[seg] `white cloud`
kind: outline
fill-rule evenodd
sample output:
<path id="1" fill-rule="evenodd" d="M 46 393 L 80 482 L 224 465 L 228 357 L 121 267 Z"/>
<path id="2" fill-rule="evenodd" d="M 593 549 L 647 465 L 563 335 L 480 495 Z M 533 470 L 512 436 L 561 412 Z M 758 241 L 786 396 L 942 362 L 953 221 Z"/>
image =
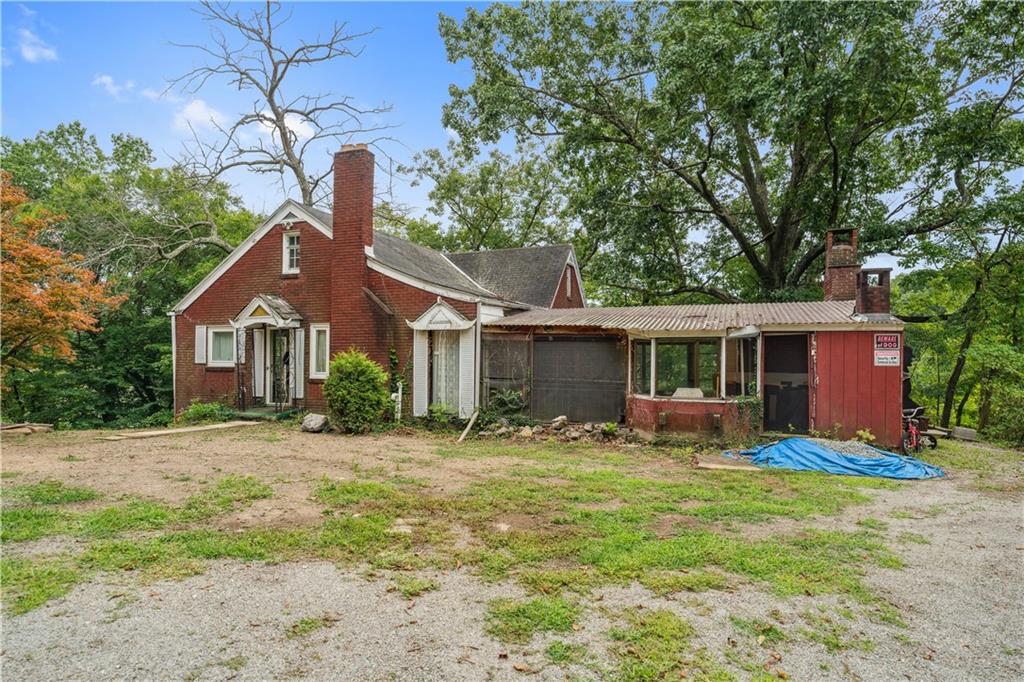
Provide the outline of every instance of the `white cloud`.
<path id="1" fill-rule="evenodd" d="M 302 117 L 296 114 L 285 114 L 285 120 L 286 126 L 300 140 L 304 140 L 312 137 L 315 133 L 315 129 L 313 125 Z M 277 129 L 273 125 L 261 121 L 259 124 L 260 133 L 276 137 Z M 269 118 L 271 115 L 269 111 L 264 111 L 263 115 Z"/>
<path id="2" fill-rule="evenodd" d="M 2 60 L 2 66 L 9 66 L 13 64 L 13 60 L 8 56 L 6 48 L 0 46 L 0 60 Z"/>
<path id="3" fill-rule="evenodd" d="M 92 86 L 102 86 L 111 97 L 118 99 L 122 92 L 131 92 L 134 88 L 134 81 L 128 80 L 120 84 L 117 83 L 114 78 L 106 74 L 98 74 L 92 82 Z"/>
<path id="4" fill-rule="evenodd" d="M 204 100 L 198 99 L 192 101 L 176 112 L 174 120 L 174 129 L 184 132 L 192 130 L 211 129 L 224 124 L 225 117 L 222 113 L 206 104 Z"/>
<path id="5" fill-rule="evenodd" d="M 35 11 L 23 4 L 19 4 L 19 8 L 23 16 L 30 18 L 35 16 L 39 13 Z"/>
<path id="6" fill-rule="evenodd" d="M 18 48 L 22 58 L 26 61 L 32 63 L 36 63 L 44 61 L 54 61 L 58 59 L 58 55 L 56 49 L 45 42 L 29 29 L 25 28 L 18 29 L 19 40 L 19 44 Z"/>
<path id="7" fill-rule="evenodd" d="M 155 102 L 160 101 L 166 101 L 174 103 L 182 102 L 182 98 L 169 91 L 162 91 L 149 88 L 145 88 L 139 92 L 145 98 Z"/>

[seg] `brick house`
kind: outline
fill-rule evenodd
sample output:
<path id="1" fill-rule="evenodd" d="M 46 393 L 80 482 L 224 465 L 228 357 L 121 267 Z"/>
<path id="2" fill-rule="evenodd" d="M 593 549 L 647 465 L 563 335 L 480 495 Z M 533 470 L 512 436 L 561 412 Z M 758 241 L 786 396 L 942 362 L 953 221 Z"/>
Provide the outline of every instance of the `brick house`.
<path id="1" fill-rule="evenodd" d="M 172 310 L 175 410 L 182 410 L 193 400 L 223 400 L 230 404 L 298 406 L 320 411 L 324 406 L 322 387 L 331 355 L 357 347 L 401 379 L 414 416 L 425 415 L 430 404 L 444 404 L 465 418 L 497 391 L 515 389 L 528 398 L 530 416 L 542 420 L 565 414 L 573 421 L 618 422 L 646 431 L 719 431 L 750 427 L 744 412 L 755 398 L 764 414 L 756 428 L 787 432 L 836 431 L 845 438 L 869 428 L 882 445 L 899 445 L 901 433 L 903 323 L 889 313 L 889 270 L 860 268 L 856 230 L 841 230 L 826 235 L 824 301 L 769 303 L 587 308 L 575 252 L 566 245 L 467 253 L 444 254 L 372 229 L 373 155 L 362 146 L 348 146 L 334 157 L 334 210 L 330 213 L 287 201 Z"/>
<path id="2" fill-rule="evenodd" d="M 442 403 L 466 417 L 479 405 L 481 326 L 487 321 L 525 310 L 585 306 L 582 282 L 572 247 L 565 245 L 446 255 L 372 229 L 374 158 L 364 145 L 345 146 L 334 158 L 334 206 L 330 213 L 288 200 L 171 310 L 175 413 L 195 401 L 219 400 L 235 406 L 274 405 L 324 409 L 322 387 L 331 355 L 356 347 L 386 368 L 401 375 L 415 415 L 425 414 L 430 403 Z"/>

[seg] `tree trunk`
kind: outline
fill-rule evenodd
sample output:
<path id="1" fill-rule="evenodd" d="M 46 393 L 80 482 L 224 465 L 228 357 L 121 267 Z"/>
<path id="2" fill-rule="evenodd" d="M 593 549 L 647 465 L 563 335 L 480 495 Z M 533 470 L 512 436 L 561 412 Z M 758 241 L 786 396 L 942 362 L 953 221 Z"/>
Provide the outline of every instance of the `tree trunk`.
<path id="1" fill-rule="evenodd" d="M 964 393 L 960 401 L 957 406 L 955 422 L 957 426 L 961 426 L 962 422 L 963 412 L 966 404 L 975 387 L 975 384 L 971 384 Z"/>
<path id="2" fill-rule="evenodd" d="M 981 380 L 980 397 L 978 416 L 978 429 L 982 431 L 987 428 L 990 419 L 991 411 L 992 388 L 991 386 L 992 372 L 990 371 L 984 374 Z"/>
<path id="3" fill-rule="evenodd" d="M 963 371 L 966 361 L 966 354 L 972 344 L 974 332 L 973 328 L 969 327 L 961 344 L 956 363 L 948 381 L 946 387 L 941 419 L 940 423 L 943 428 L 948 428 L 950 423 L 957 386 Z"/>

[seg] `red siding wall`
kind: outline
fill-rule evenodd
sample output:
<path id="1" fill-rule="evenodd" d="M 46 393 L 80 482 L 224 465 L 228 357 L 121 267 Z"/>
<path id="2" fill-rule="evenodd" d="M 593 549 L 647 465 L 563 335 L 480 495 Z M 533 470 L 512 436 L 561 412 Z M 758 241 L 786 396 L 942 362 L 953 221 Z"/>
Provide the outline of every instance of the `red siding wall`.
<path id="1" fill-rule="evenodd" d="M 565 271 L 563 271 L 557 291 L 551 308 L 577 308 L 584 307 L 584 301 L 578 286 L 575 270 L 571 265 L 566 265 Z M 566 271 L 572 279 L 571 297 L 567 296 L 568 292 L 566 286 Z"/>
<path id="2" fill-rule="evenodd" d="M 859 429 L 868 428 L 882 446 L 897 447 L 901 441 L 902 367 L 874 367 L 874 332 L 866 331 L 816 332 L 816 361 L 814 365 L 816 386 L 811 395 L 811 428 L 826 431 L 839 424 L 840 437 L 849 438 Z"/>

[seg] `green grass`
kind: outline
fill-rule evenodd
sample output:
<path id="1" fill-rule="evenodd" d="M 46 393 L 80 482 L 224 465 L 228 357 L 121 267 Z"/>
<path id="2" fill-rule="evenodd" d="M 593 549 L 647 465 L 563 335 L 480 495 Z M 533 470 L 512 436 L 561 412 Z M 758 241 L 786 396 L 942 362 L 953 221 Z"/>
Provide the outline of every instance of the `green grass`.
<path id="1" fill-rule="evenodd" d="M 615 678 L 628 682 L 644 680 L 679 679 L 689 668 L 689 645 L 694 633 L 692 626 L 669 610 L 628 609 L 619 615 L 627 624 L 613 629 L 608 634 L 615 644 L 611 650 L 620 663 Z"/>
<path id="2" fill-rule="evenodd" d="M 407 599 L 416 597 L 439 588 L 439 583 L 435 580 L 427 578 L 423 578 L 413 575 L 397 574 L 392 579 L 393 587 Z"/>
<path id="3" fill-rule="evenodd" d="M 24 508 L 12 508 L 4 507 L 0 512 L 0 542 L 6 543 L 27 541 L 39 539 L 57 533 L 64 527 L 66 516 L 61 512 L 50 509 Z"/>
<path id="4" fill-rule="evenodd" d="M 785 641 L 790 638 L 779 625 L 759 619 L 746 619 L 736 616 L 730 616 L 730 621 L 736 630 L 755 639 L 758 645 L 774 645 Z"/>
<path id="5" fill-rule="evenodd" d="M 0 471 L 0 479 L 7 479 L 14 478 L 21 475 L 21 472 L 8 470 L 3 470 L 5 471 Z"/>
<path id="6" fill-rule="evenodd" d="M 62 481 L 47 479 L 34 484 L 13 486 L 5 490 L 5 495 L 16 501 L 33 505 L 60 505 L 78 502 L 90 501 L 102 497 L 99 492 L 88 488 L 67 486 Z"/>
<path id="7" fill-rule="evenodd" d="M 728 580 L 723 574 L 706 571 L 698 571 L 690 573 L 674 573 L 658 571 L 650 571 L 639 576 L 639 582 L 658 596 L 665 596 L 682 592 L 700 592 L 710 590 L 721 590 L 728 588 Z"/>
<path id="8" fill-rule="evenodd" d="M 325 477 L 314 491 L 314 498 L 324 504 L 335 507 L 345 507 L 365 502 L 375 502 L 380 503 L 393 502 L 399 497 L 399 491 L 392 485 L 371 481 L 333 481 Z"/>
<path id="9" fill-rule="evenodd" d="M 188 521 L 201 520 L 236 510 L 258 499 L 266 499 L 272 497 L 273 491 L 271 487 L 255 478 L 250 476 L 229 475 L 221 479 L 210 489 L 189 498 L 179 513 L 180 519 Z"/>
<path id="10" fill-rule="evenodd" d="M 535 634 L 542 632 L 569 632 L 581 612 L 581 607 L 560 597 L 538 597 L 533 599 L 525 600 L 500 599 L 491 601 L 488 606 L 487 619 L 487 630 L 491 635 L 504 642 L 524 644 L 530 641 Z"/>
<path id="11" fill-rule="evenodd" d="M 14 614 L 21 614 L 38 607 L 50 600 L 63 596 L 82 579 L 82 572 L 71 562 L 64 559 L 39 560 L 35 561 L 29 559 L 5 557 L 0 560 L 0 583 L 3 587 L 3 598 Z"/>
<path id="12" fill-rule="evenodd" d="M 824 645 L 830 653 L 853 649 L 868 652 L 873 651 L 875 646 L 873 641 L 856 633 L 852 633 L 850 626 L 835 615 L 827 613 L 823 608 L 816 613 L 807 609 L 800 615 L 809 627 L 801 630 L 801 634 L 808 640 Z"/>
<path id="13" fill-rule="evenodd" d="M 555 640 L 549 644 L 545 651 L 546 655 L 550 661 L 556 664 L 564 665 L 581 663 L 585 659 L 587 652 L 585 645 L 568 643 L 560 640 Z"/>
<path id="14" fill-rule="evenodd" d="M 305 637 L 330 625 L 331 620 L 325 616 L 318 616 L 316 617 L 309 617 L 300 619 L 296 621 L 287 629 L 286 636 L 290 639 Z"/>
<path id="15" fill-rule="evenodd" d="M 889 525 L 885 522 L 871 517 L 867 517 L 858 521 L 857 524 L 862 527 L 878 531 L 883 531 L 887 529 Z"/>

